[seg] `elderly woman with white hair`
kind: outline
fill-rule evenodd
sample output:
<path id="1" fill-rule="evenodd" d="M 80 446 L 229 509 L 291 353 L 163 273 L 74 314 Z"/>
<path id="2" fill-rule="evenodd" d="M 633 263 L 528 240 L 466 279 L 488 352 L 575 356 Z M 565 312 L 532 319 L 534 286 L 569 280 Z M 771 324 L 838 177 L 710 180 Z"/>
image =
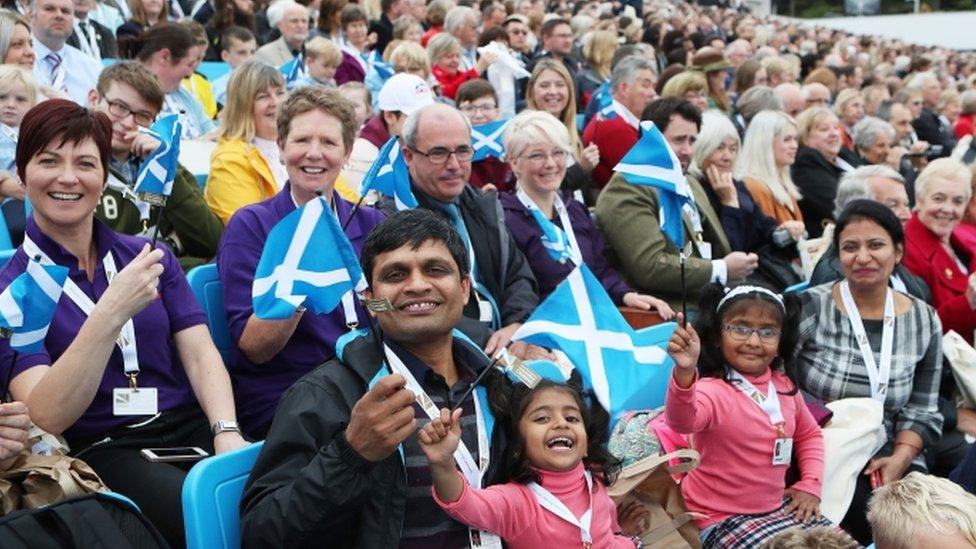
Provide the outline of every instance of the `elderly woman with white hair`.
<path id="1" fill-rule="evenodd" d="M 853 150 L 854 127 L 859 121 L 865 117 L 865 104 L 863 94 L 857 89 L 848 88 L 840 92 L 837 96 L 833 106 L 834 112 L 840 121 L 839 128 L 841 132 L 842 145 L 848 149 Z"/>
<path id="2" fill-rule="evenodd" d="M 854 150 L 864 164 L 875 165 L 886 165 L 894 169 L 900 169 L 902 159 L 907 153 L 906 149 L 895 144 L 896 131 L 891 124 L 879 118 L 869 116 L 864 118 L 853 127 L 854 134 L 853 139 Z"/>
<path id="3" fill-rule="evenodd" d="M 952 233 L 961 221 L 972 195 L 970 170 L 960 162 L 947 158 L 933 161 L 920 174 L 915 184 L 916 202 L 915 212 L 905 226 L 906 245 L 903 263 L 908 269 L 926 282 L 932 293 L 932 306 L 936 308 L 945 331 L 954 330 L 972 344 L 976 320 L 976 251 L 964 248 Z"/>
<path id="4" fill-rule="evenodd" d="M 603 239 L 584 205 L 573 198 L 569 191 L 560 191 L 571 149 L 568 133 L 562 122 L 546 111 L 526 110 L 513 118 L 506 129 L 505 144 L 508 161 L 517 180 L 515 192 L 500 195 L 506 224 L 518 247 L 527 259 L 537 281 L 543 298 L 553 291 L 578 264 L 586 264 L 599 280 L 617 305 L 655 311 L 665 320 L 675 315 L 666 302 L 652 296 L 636 293 L 608 263 L 603 253 L 604 247 Z"/>
<path id="5" fill-rule="evenodd" d="M 779 224 L 762 211 L 742 181 L 736 180 L 733 175 L 741 144 L 738 133 L 729 118 L 719 111 L 711 110 L 702 114 L 702 126 L 693 148 L 693 153 L 687 176 L 697 181 L 705 191 L 714 210 L 719 214 L 723 228 L 732 250 L 750 252 L 755 251 L 772 241 L 772 236 Z M 803 224 L 797 224 L 792 227 L 796 237 L 803 233 Z"/>

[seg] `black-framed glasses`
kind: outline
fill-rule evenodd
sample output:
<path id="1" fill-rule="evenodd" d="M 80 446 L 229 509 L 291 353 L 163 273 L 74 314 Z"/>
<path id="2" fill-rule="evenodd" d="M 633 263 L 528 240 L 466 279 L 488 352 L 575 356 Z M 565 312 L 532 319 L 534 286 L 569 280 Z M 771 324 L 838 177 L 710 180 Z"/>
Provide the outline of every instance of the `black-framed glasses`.
<path id="1" fill-rule="evenodd" d="M 768 327 L 764 328 L 752 328 L 748 326 L 736 324 L 727 324 L 722 327 L 734 340 L 741 341 L 746 341 L 751 338 L 752 334 L 755 333 L 763 343 L 770 343 L 778 341 L 781 335 L 781 331 L 777 329 Z"/>
<path id="2" fill-rule="evenodd" d="M 136 111 L 122 101 L 104 98 L 108 106 L 109 113 L 118 118 L 124 118 L 131 114 L 136 124 L 143 127 L 149 127 L 155 120 L 156 116 L 146 111 Z"/>
<path id="3" fill-rule="evenodd" d="M 454 155 L 459 162 L 469 162 L 473 156 L 474 152 L 472 146 L 463 145 L 452 150 L 445 147 L 435 147 L 426 152 L 417 149 L 413 147 L 408 147 L 414 152 L 424 156 L 433 164 L 437 165 L 446 163 L 450 156 Z"/>

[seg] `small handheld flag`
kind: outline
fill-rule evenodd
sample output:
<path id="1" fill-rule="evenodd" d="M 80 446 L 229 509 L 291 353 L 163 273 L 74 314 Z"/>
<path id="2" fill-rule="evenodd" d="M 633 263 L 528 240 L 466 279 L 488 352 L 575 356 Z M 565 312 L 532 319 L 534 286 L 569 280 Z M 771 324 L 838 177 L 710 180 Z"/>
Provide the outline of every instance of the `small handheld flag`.
<path id="1" fill-rule="evenodd" d="M 355 251 L 340 227 L 325 198 L 317 197 L 278 222 L 268 235 L 255 275 L 252 291 L 253 308 L 256 315 L 263 319 L 289 319 L 300 305 L 304 305 L 314 314 L 329 313 L 337 307 L 346 293 L 354 290 L 364 279 Z"/>
<path id="2" fill-rule="evenodd" d="M 472 142 L 472 147 L 474 151 L 472 162 L 481 161 L 489 157 L 494 157 L 504 161 L 505 151 L 503 137 L 510 119 L 503 119 L 473 127 L 471 132 Z"/>
<path id="3" fill-rule="evenodd" d="M 538 225 L 542 231 L 541 242 L 546 250 L 553 259 L 560 263 L 575 262 L 568 236 L 564 230 L 558 227 L 551 221 L 537 208 L 529 208 L 530 213 L 535 219 Z"/>
<path id="4" fill-rule="evenodd" d="M 38 261 L 29 260 L 26 271 L 14 279 L 11 283 L 0 295 L 0 335 L 10 338 L 10 345 L 14 351 L 22 353 L 33 353 L 41 349 L 68 275 L 68 268 L 57 265 L 41 265 Z"/>
<path id="5" fill-rule="evenodd" d="M 378 152 L 377 158 L 364 177 L 360 195 L 365 196 L 371 189 L 395 199 L 397 212 L 418 207 L 418 202 L 411 189 L 409 172 L 402 154 L 397 137 L 391 137 Z"/>
<path id="6" fill-rule="evenodd" d="M 163 206 L 171 193 L 178 169 L 180 148 L 180 137 L 182 133 L 182 126 L 179 121 L 179 114 L 171 114 L 161 118 L 155 122 L 147 129 L 140 130 L 159 140 L 160 144 L 155 151 L 146 157 L 139 167 L 134 186 L 134 191 L 139 199 L 156 206 Z"/>
<path id="7" fill-rule="evenodd" d="M 675 323 L 666 323 L 635 331 L 623 317 L 599 281 L 585 265 L 580 265 L 543 301 L 514 335 L 513 339 L 560 350 L 567 355 L 582 377 L 585 389 L 592 389 L 599 403 L 615 418 L 625 411 L 637 409 L 652 409 L 662 405 L 673 361 L 665 350 L 676 327 Z"/>
<path id="8" fill-rule="evenodd" d="M 682 208 L 687 204 L 694 206 L 690 188 L 683 173 L 680 162 L 659 130 L 651 121 L 641 121 L 641 134 L 638 141 L 613 169 L 624 175 L 630 184 L 657 187 L 660 205 L 660 221 L 662 232 L 680 249 L 684 243 L 684 230 L 682 216 Z"/>
<path id="9" fill-rule="evenodd" d="M 286 88 L 290 90 L 296 83 L 305 77 L 305 68 L 304 55 L 300 53 L 279 67 L 279 71 L 284 77 Z"/>
<path id="10" fill-rule="evenodd" d="M 617 114 L 612 103 L 613 99 L 610 87 L 610 80 L 608 77 L 600 86 L 594 94 L 590 101 L 596 101 L 598 115 L 602 118 L 607 120 L 616 118 Z"/>

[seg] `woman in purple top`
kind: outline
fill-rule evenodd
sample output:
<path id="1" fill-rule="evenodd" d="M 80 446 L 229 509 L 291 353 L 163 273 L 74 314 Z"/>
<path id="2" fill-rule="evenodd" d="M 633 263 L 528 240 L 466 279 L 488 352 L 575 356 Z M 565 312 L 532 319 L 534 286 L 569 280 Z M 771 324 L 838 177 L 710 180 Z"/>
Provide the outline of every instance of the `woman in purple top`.
<path id="1" fill-rule="evenodd" d="M 674 313 L 663 300 L 635 292 L 607 262 L 603 254 L 603 240 L 584 205 L 559 189 L 565 175 L 570 148 L 566 127 L 546 111 L 524 111 L 511 120 L 506 131 L 506 155 L 517 180 L 515 193 L 500 195 L 505 215 L 505 221 L 518 246 L 528 260 L 543 298 L 553 291 L 580 262 L 585 263 L 599 280 L 617 305 L 656 311 L 663 319 L 670 319 Z"/>
<path id="2" fill-rule="evenodd" d="M 352 215 L 353 206 L 334 193 L 334 184 L 351 151 L 357 125 L 352 104 L 335 91 L 316 86 L 299 88 L 280 106 L 278 115 L 279 143 L 289 182 L 277 195 L 263 202 L 243 208 L 232 217 L 225 230 L 218 250 L 217 261 L 232 340 L 237 343 L 232 349 L 229 367 L 238 403 L 238 413 L 245 431 L 254 437 L 263 437 L 270 426 L 279 398 L 294 382 L 333 355 L 336 340 L 359 322 L 365 323 L 367 318 L 359 303 L 350 297 L 330 314 L 312 315 L 301 308 L 288 320 L 263 320 L 254 315 L 251 294 L 254 276 L 268 233 L 282 218 L 319 195 L 327 196 L 357 255 L 367 234 L 384 217 L 379 211 L 362 206 Z M 322 249 L 323 254 L 334 250 Z"/>
<path id="3" fill-rule="evenodd" d="M 107 181 L 112 125 L 106 116 L 57 98 L 40 104 L 27 113 L 22 124 L 15 165 L 35 211 L 27 224 L 25 241 L 0 274 L 0 289 L 26 270 L 28 260 L 67 266 L 69 275 L 41 351 L 14 356 L 7 340 L 0 341 L 0 379 L 9 379 L 12 398 L 26 402 L 33 422 L 45 431 L 65 436 L 73 455 L 85 460 L 112 489 L 133 499 L 174 546 L 183 544 L 181 501 L 182 484 L 188 464 L 153 463 L 139 456 L 142 448 L 196 446 L 219 453 L 245 445 L 237 429 L 231 384 L 206 327 L 205 318 L 188 285 L 176 258 L 167 248 L 152 249 L 145 239 L 119 234 L 93 218 L 95 207 Z"/>

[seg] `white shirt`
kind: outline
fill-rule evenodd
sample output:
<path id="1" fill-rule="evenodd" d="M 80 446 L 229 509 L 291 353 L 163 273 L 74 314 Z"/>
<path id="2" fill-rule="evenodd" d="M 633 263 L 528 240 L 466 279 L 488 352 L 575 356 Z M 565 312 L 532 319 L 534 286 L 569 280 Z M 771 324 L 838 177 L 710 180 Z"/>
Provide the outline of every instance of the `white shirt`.
<path id="1" fill-rule="evenodd" d="M 281 189 L 288 180 L 288 175 L 280 156 L 280 150 L 277 142 L 257 137 L 253 137 L 252 144 L 257 148 L 268 164 L 273 174 L 278 188 Z"/>
<path id="2" fill-rule="evenodd" d="M 627 107 L 620 103 L 616 99 L 612 99 L 612 104 L 613 108 L 618 115 L 619 116 L 632 127 L 639 130 L 640 126 L 640 121 Z"/>
<path id="3" fill-rule="evenodd" d="M 78 49 L 69 45 L 66 45 L 58 52 L 61 56 L 61 63 L 65 68 L 65 86 L 70 99 L 82 106 L 88 106 L 88 92 L 95 87 L 102 67 L 100 63 Z M 34 74 L 40 83 L 52 87 L 51 68 L 50 61 L 45 58 L 53 51 L 33 37 L 32 45 L 36 55 L 34 66 Z"/>

